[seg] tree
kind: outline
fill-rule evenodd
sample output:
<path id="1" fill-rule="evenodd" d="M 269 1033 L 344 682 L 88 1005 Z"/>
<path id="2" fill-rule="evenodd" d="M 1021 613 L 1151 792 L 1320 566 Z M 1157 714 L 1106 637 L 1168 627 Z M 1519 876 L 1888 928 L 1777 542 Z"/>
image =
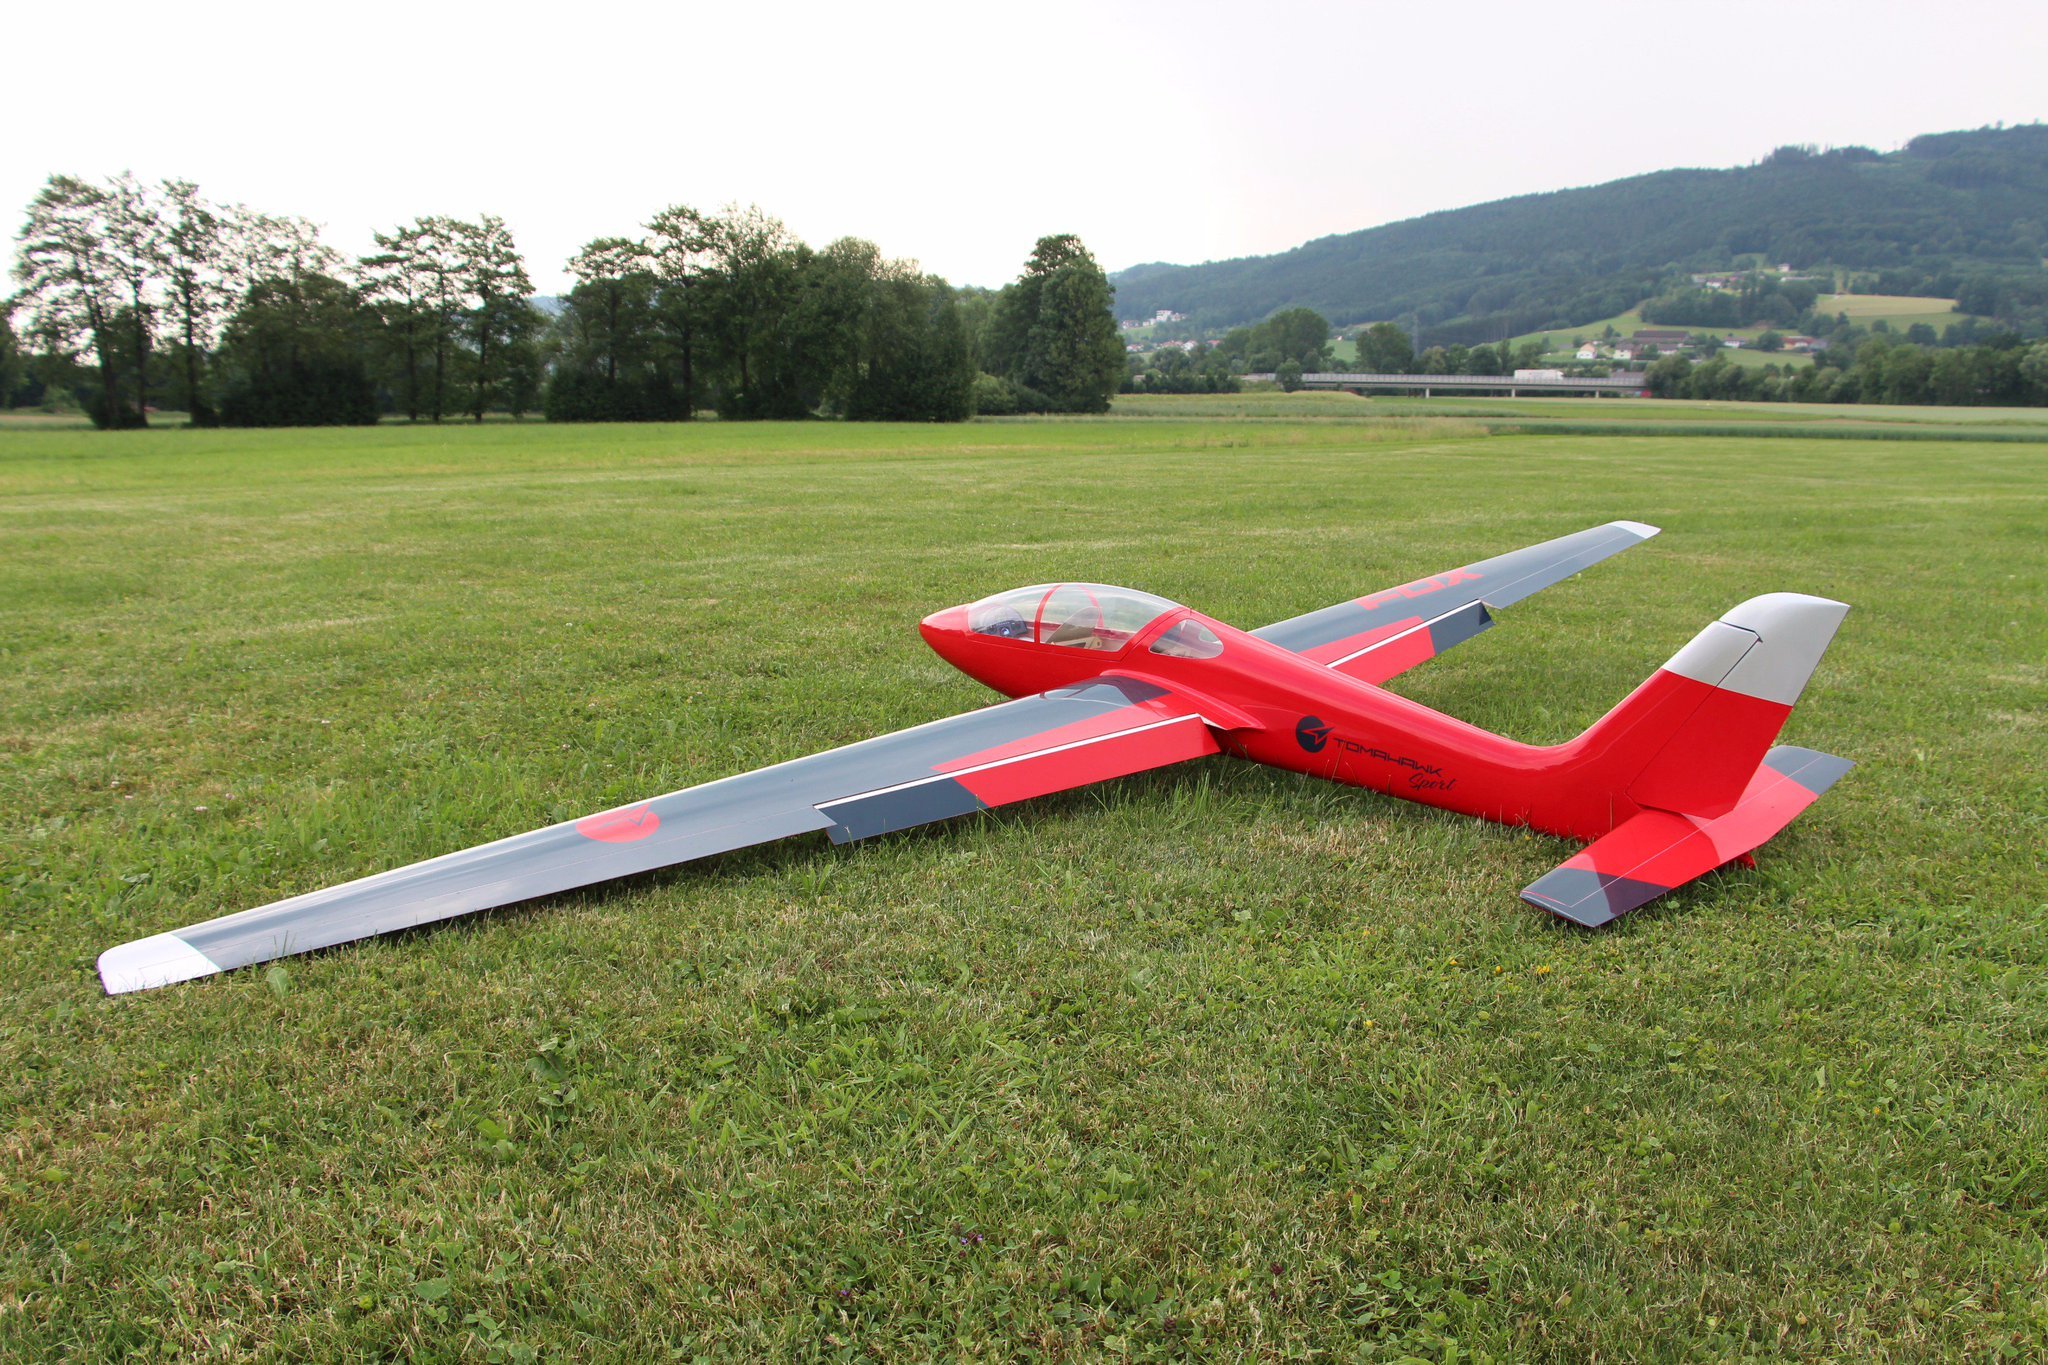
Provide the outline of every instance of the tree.
<path id="1" fill-rule="evenodd" d="M 217 419 L 201 382 L 211 353 L 218 342 L 218 332 L 233 305 L 235 294 L 232 260 L 237 251 L 236 230 L 247 215 L 210 204 L 190 181 L 168 180 L 161 185 L 163 260 L 184 380 L 184 406 L 194 426 L 210 426 Z"/>
<path id="2" fill-rule="evenodd" d="M 990 323 L 987 361 L 995 372 L 1023 387 L 1044 394 L 1056 411 L 1105 412 L 1125 373 L 1124 354 L 1113 312 L 1114 292 L 1102 270 L 1077 236 L 1069 234 L 1040 238 L 1020 278 L 1001 292 Z"/>
<path id="3" fill-rule="evenodd" d="M 970 343 L 951 290 L 943 281 L 922 274 L 909 262 L 883 262 L 877 253 L 870 257 L 846 337 L 847 347 L 834 374 L 832 389 L 843 415 L 853 420 L 959 421 L 972 414 L 974 373 Z M 829 258 L 842 243 L 824 253 Z"/>
<path id="4" fill-rule="evenodd" d="M 119 269 L 105 230 L 106 191 L 74 177 L 53 174 L 29 206 L 28 217 L 21 230 L 13 274 L 23 287 L 16 307 L 24 309 L 45 350 L 68 356 L 89 351 L 98 370 L 101 391 L 90 409 L 93 422 L 102 428 L 146 426 L 139 375 L 130 401 L 115 334 L 121 305 Z"/>
<path id="5" fill-rule="evenodd" d="M 427 402 L 432 421 L 439 424 L 447 410 L 453 367 L 460 361 L 459 338 L 474 302 L 467 290 L 467 262 L 463 251 L 464 225 L 452 218 L 433 216 L 416 220 L 418 235 L 415 243 L 417 266 L 424 284 L 423 311 L 432 366 Z"/>
<path id="6" fill-rule="evenodd" d="M 726 418 L 800 418 L 810 415 L 799 388 L 791 382 L 796 370 L 793 308 L 800 246 L 782 223 L 752 205 L 743 210 L 733 205 L 719 215 L 700 219 L 706 271 L 700 278 L 702 293 L 696 301 L 707 322 L 719 363 L 719 413 Z"/>
<path id="7" fill-rule="evenodd" d="M 1357 345 L 1360 372 L 1391 374 L 1412 372 L 1415 362 L 1413 347 L 1408 335 L 1393 323 L 1382 322 L 1374 324 L 1359 334 Z"/>
<path id="8" fill-rule="evenodd" d="M 276 426 L 368 424 L 377 421 L 377 404 L 366 361 L 366 330 L 373 322 L 355 291 L 342 281 L 314 270 L 298 270 L 257 280 L 225 327 L 220 364 L 226 376 L 220 419 L 228 426 Z"/>
<path id="9" fill-rule="evenodd" d="M 1279 358 L 1296 361 L 1304 370 L 1325 370 L 1329 367 L 1331 328 L 1323 315 L 1310 308 L 1290 308 L 1274 313 L 1253 327 L 1253 349 L 1273 351 Z"/>
<path id="10" fill-rule="evenodd" d="M 607 383 L 618 382 L 623 352 L 630 365 L 643 349 L 650 324 L 655 284 L 649 252 L 643 242 L 616 237 L 594 239 L 566 264 L 578 283 L 575 291 L 587 294 L 577 305 L 579 320 L 584 326 L 586 342 L 595 352 Z"/>
<path id="11" fill-rule="evenodd" d="M 1659 398 L 1674 398 L 1690 396 L 1689 388 L 1693 367 L 1692 361 L 1681 353 L 1656 360 L 1646 368 L 1644 382 L 1652 395 Z"/>
<path id="12" fill-rule="evenodd" d="M 538 328 L 529 299 L 534 289 L 509 230 L 501 218 L 486 214 L 476 223 L 456 222 L 451 225 L 462 293 L 472 300 L 468 333 L 475 359 L 470 409 L 475 422 L 481 422 L 494 392 L 509 373 L 508 350 L 530 340 Z"/>
<path id="13" fill-rule="evenodd" d="M 358 261 L 356 275 L 363 297 L 377 315 L 380 358 L 385 362 L 386 376 L 397 397 L 397 405 L 413 421 L 418 421 L 422 406 L 421 354 L 435 325 L 431 306 L 435 279 L 429 258 L 429 231 L 422 222 L 398 227 L 388 234 L 372 234 L 379 251 Z"/>
<path id="14" fill-rule="evenodd" d="M 149 360 L 157 326 L 158 282 L 166 268 L 166 247 L 152 192 L 130 173 L 126 172 L 110 181 L 101 202 L 102 237 L 107 249 L 109 265 L 118 279 L 122 302 L 123 338 L 135 377 L 138 425 L 147 425 Z"/>
<path id="15" fill-rule="evenodd" d="M 654 272 L 655 262 L 645 243 L 623 238 L 597 238 L 566 264 L 577 280 L 550 327 L 556 356 L 545 409 L 550 420 L 666 420 L 685 415 L 663 361 L 664 344 L 659 311 L 661 284 Z"/>
<path id="16" fill-rule="evenodd" d="M 2035 404 L 2048 404 L 2048 341 L 2033 343 L 2018 360 L 2017 368 L 2019 377 L 2031 391 L 2026 401 Z"/>
<path id="17" fill-rule="evenodd" d="M 709 278 L 713 267 L 709 236 L 702 213 L 686 205 L 668 207 L 648 223 L 648 245 L 653 270 L 660 284 L 655 311 L 658 331 L 665 343 L 656 353 L 656 370 L 666 382 L 673 362 L 680 418 L 691 419 L 698 404 L 697 385 L 701 338 L 704 331 Z"/>
<path id="18" fill-rule="evenodd" d="M 26 378 L 26 369 L 8 309 L 0 307 L 0 409 L 14 407 L 16 394 L 22 387 Z"/>

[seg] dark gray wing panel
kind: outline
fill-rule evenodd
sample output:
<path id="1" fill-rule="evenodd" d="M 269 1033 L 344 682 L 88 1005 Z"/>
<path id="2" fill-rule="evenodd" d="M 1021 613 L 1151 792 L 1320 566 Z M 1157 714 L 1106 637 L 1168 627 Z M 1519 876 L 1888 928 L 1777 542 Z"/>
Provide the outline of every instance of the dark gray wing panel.
<path id="1" fill-rule="evenodd" d="M 391 932 L 812 831 L 830 831 L 840 842 L 983 809 L 983 803 L 939 770 L 979 754 L 1025 745 L 1036 736 L 1115 731 L 1114 713 L 1131 710 L 1133 727 L 1199 721 L 1173 704 L 1166 690 L 1135 679 L 1107 679 L 1031 696 L 459 852 L 119 946 L 102 955 L 98 968 L 109 992 L 140 989 Z M 878 792 L 889 794 L 887 802 L 854 802 L 847 817 L 818 807 Z"/>
<path id="2" fill-rule="evenodd" d="M 1329 654 L 1328 662 L 1372 641 L 1374 633 L 1401 622 L 1436 617 L 1477 601 L 1496 608 L 1513 604 L 1657 533 L 1657 528 L 1634 522 L 1616 521 L 1264 627 L 1251 633 L 1298 654 Z"/>

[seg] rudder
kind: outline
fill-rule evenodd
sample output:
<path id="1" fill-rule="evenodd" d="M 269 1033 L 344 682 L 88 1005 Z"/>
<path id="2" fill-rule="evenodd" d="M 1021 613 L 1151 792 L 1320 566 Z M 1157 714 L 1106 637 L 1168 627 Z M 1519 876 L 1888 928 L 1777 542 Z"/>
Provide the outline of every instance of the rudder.
<path id="1" fill-rule="evenodd" d="M 1775 592 L 1744 601 L 1701 631 L 1654 675 L 1577 741 L 1602 788 L 1624 795 L 1636 806 L 1710 818 L 1727 812 L 1742 797 L 1849 609 L 1843 602 L 1801 594 Z"/>

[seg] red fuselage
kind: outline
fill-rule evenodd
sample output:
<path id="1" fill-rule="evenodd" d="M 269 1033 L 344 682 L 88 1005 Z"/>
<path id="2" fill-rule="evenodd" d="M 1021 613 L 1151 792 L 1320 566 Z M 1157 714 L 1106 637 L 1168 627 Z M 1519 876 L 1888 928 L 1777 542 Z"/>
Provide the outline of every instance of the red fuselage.
<path id="1" fill-rule="evenodd" d="M 1693 710 L 1713 689 L 1661 671 L 1586 734 L 1558 746 L 1520 744 L 1356 679 L 1185 607 L 1164 614 L 1116 648 L 1080 648 L 979 634 L 967 628 L 967 608 L 957 606 L 924 619 L 919 630 L 933 649 L 953 666 L 1007 696 L 1018 697 L 1110 675 L 1152 681 L 1201 703 L 1202 714 L 1229 750 L 1253 761 L 1480 818 L 1587 841 L 1602 836 L 1641 808 L 1620 789 L 1655 756 L 1667 728 L 1641 719 Z M 1150 647 L 1169 631 L 1189 619 L 1209 628 L 1224 646 L 1216 657 L 1195 659 L 1155 653 Z"/>

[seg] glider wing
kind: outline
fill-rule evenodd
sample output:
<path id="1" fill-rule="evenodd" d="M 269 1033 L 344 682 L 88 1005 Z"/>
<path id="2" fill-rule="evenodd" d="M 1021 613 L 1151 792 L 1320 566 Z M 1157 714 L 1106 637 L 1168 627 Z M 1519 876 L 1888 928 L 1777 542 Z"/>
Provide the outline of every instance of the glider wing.
<path id="1" fill-rule="evenodd" d="M 1491 627 L 1491 611 L 1518 602 L 1658 533 L 1658 528 L 1632 521 L 1616 521 L 1282 621 L 1251 633 L 1360 680 L 1379 684 Z"/>
<path id="2" fill-rule="evenodd" d="M 1046 692 L 674 793 L 118 946 L 101 955 L 97 967 L 109 994 L 144 989 L 382 934 L 813 831 L 844 843 L 1219 752 L 1196 702 L 1150 682 L 1110 676 L 1082 685 Z"/>

